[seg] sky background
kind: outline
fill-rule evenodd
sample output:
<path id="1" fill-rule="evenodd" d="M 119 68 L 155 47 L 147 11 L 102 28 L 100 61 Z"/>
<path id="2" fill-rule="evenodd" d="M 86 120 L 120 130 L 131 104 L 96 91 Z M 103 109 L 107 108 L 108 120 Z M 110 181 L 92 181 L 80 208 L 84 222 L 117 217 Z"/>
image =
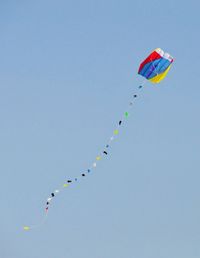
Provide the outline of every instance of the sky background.
<path id="1" fill-rule="evenodd" d="M 199 118 L 200 102 L 199 55 L 200 35 L 199 1 L 157 0 L 148 1 L 116 0 L 88 0 L 82 1 L 46 0 L 24 1 L 0 1 L 0 161 L 1 198 L 0 227 L 0 258 L 175 258 L 200 258 L 200 252 L 200 167 L 199 163 L 200 143 L 200 123 Z M 128 120 L 124 123 L 117 140 L 113 142 L 108 157 L 98 164 L 95 172 L 76 185 L 69 188 L 57 197 L 52 206 L 46 223 L 37 229 L 27 232 L 22 231 L 23 226 L 39 223 L 43 217 L 45 201 L 49 194 L 67 179 L 80 174 L 93 162 L 97 154 L 106 144 L 126 108 L 131 97 L 142 80 L 137 74 L 139 63 L 156 47 L 160 47 L 174 56 L 175 61 L 166 79 L 158 85 L 147 83 L 136 103 Z"/>

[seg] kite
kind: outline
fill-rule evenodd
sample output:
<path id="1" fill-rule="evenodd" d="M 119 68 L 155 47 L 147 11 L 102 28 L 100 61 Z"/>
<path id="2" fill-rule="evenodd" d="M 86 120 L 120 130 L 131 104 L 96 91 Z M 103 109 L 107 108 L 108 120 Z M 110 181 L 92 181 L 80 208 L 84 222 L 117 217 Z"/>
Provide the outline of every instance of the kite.
<path id="1" fill-rule="evenodd" d="M 171 67 L 173 60 L 172 56 L 170 56 L 170 54 L 164 52 L 162 49 L 158 48 L 157 48 L 141 63 L 139 68 L 138 73 L 153 83 L 158 83 L 165 78 Z"/>
<path id="2" fill-rule="evenodd" d="M 130 113 L 130 110 L 134 104 L 137 97 L 138 97 L 138 93 L 134 93 L 128 105 L 128 107 L 123 116 L 118 122 L 111 136 L 104 147 L 101 152 L 96 155 L 95 162 L 93 162 L 91 166 L 87 168 L 83 171 L 79 173 L 79 176 L 72 178 L 67 178 L 65 182 L 57 189 L 51 192 L 50 196 L 46 200 L 46 204 L 44 210 L 46 215 L 44 219 L 41 223 L 37 225 L 27 226 L 22 227 L 24 231 L 28 231 L 31 229 L 41 226 L 45 222 L 47 214 L 48 214 L 50 205 L 51 205 L 53 199 L 57 197 L 60 192 L 74 183 L 75 184 L 81 180 L 81 178 L 85 177 L 96 169 L 97 165 L 104 157 L 108 157 L 110 153 L 109 150 L 112 142 L 118 135 L 120 131 L 120 128 L 128 118 Z M 138 92 L 142 89 L 147 80 L 153 83 L 158 83 L 162 81 L 166 76 L 169 71 L 174 60 L 172 56 L 161 49 L 157 47 L 139 66 L 138 74 L 145 78 L 143 82 L 138 86 Z"/>

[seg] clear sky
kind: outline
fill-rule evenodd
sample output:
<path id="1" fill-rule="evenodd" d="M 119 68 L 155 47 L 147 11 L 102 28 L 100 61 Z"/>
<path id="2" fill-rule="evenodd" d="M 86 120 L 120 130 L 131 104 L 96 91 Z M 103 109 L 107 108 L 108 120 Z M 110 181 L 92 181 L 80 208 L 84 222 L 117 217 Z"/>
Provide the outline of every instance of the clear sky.
<path id="1" fill-rule="evenodd" d="M 200 102 L 199 55 L 200 1 L 118 0 L 73 0 L 44 0 L 20 1 L 0 1 L 0 155 L 1 202 L 0 225 L 0 258 L 175 258 L 200 258 L 200 171 L 199 167 L 200 139 L 200 125 L 199 118 Z M 130 116 L 112 147 L 107 158 L 99 163 L 94 173 L 58 196 L 51 208 L 46 224 L 36 230 L 24 232 L 21 226 L 38 223 L 42 218 L 46 197 L 66 179 L 80 174 L 92 163 L 98 153 L 105 145 L 134 92 L 142 79 L 137 73 L 138 65 L 156 47 L 161 47 L 176 59 L 165 81 L 158 85 L 147 83 Z"/>

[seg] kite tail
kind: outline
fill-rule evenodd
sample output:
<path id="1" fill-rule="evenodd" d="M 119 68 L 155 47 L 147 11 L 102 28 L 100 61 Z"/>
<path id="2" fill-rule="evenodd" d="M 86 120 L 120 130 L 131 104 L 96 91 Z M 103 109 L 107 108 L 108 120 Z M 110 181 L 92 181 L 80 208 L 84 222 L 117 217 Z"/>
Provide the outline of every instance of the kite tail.
<path id="1" fill-rule="evenodd" d="M 144 86 L 147 81 L 145 78 L 144 81 L 138 86 L 136 91 L 135 92 L 132 96 L 128 104 L 128 106 L 120 120 L 118 122 L 111 136 L 108 140 L 106 145 L 104 147 L 99 153 L 96 157 L 94 161 L 91 165 L 91 166 L 86 169 L 83 173 L 81 173 L 76 177 L 67 179 L 58 189 L 54 190 L 46 200 L 46 204 L 44 209 L 45 213 L 43 220 L 38 225 L 26 226 L 23 227 L 23 230 L 28 231 L 37 228 L 41 226 L 46 222 L 50 205 L 55 197 L 66 188 L 70 186 L 71 184 L 76 183 L 93 171 L 97 166 L 98 162 L 110 154 L 109 150 L 112 143 L 117 137 L 119 133 L 121 125 L 126 121 L 130 114 L 130 112 L 134 105 L 135 101 L 139 96 L 140 93 Z"/>

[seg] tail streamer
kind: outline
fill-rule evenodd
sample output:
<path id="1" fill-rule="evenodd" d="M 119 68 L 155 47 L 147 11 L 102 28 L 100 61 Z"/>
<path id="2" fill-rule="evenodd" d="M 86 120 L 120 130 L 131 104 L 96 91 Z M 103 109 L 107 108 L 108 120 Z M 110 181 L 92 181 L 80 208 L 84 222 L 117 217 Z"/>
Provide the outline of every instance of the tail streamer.
<path id="1" fill-rule="evenodd" d="M 44 212 L 45 212 L 43 220 L 38 225 L 24 226 L 22 230 L 27 231 L 34 229 L 35 229 L 43 225 L 46 221 L 49 212 L 50 206 L 51 206 L 54 199 L 64 190 L 69 187 L 73 184 L 78 183 L 82 178 L 87 176 L 96 169 L 98 163 L 110 154 L 109 150 L 111 146 L 113 141 L 116 140 L 121 128 L 122 124 L 124 124 L 129 117 L 130 116 L 130 112 L 134 105 L 136 100 L 139 96 L 139 94 L 144 86 L 146 81 L 142 81 L 144 82 L 138 86 L 137 91 L 133 94 L 131 99 L 126 110 L 121 118 L 118 122 L 117 125 L 113 131 L 112 135 L 110 137 L 104 147 L 96 156 L 96 157 L 93 162 L 86 170 L 75 177 L 73 178 L 69 178 L 65 181 L 63 183 L 60 187 L 51 192 L 51 193 L 46 200 L 46 203 L 44 208 Z"/>

